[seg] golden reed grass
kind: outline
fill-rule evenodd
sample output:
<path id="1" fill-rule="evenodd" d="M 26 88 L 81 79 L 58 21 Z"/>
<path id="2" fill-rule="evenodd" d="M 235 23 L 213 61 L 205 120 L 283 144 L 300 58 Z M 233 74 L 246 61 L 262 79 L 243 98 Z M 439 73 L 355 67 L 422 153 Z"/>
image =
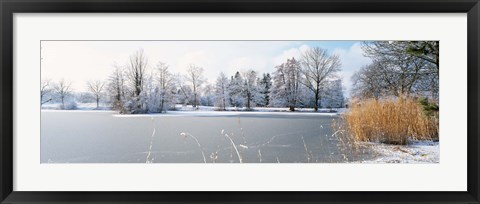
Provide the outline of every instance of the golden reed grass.
<path id="1" fill-rule="evenodd" d="M 423 107 L 414 98 L 395 98 L 397 99 L 367 100 L 352 105 L 349 111 L 345 114 L 344 118 L 347 123 L 347 129 L 355 141 L 363 141 L 380 142 L 394 144 L 406 144 L 409 138 L 415 140 L 437 140 L 439 128 L 438 112 L 432 116 L 427 116 L 424 111 Z"/>

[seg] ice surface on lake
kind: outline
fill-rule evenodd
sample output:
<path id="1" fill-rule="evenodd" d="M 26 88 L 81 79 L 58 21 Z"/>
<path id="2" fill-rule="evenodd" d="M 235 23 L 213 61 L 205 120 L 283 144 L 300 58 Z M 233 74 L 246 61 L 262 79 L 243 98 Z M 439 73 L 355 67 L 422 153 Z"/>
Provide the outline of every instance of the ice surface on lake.
<path id="1" fill-rule="evenodd" d="M 204 163 L 204 155 L 207 163 L 238 163 L 239 159 L 232 143 L 224 134 L 228 134 L 231 138 L 244 163 L 251 163 L 262 162 L 266 163 L 323 162 L 345 162 L 346 157 L 351 161 L 362 160 L 368 157 L 367 153 L 355 155 L 346 155 L 339 147 L 337 138 L 331 135 L 335 132 L 331 128 L 332 119 L 339 117 L 335 115 L 315 114 L 261 113 L 263 114 L 248 113 L 236 114 L 232 113 L 220 114 L 195 114 L 181 113 L 146 115 L 120 115 L 110 111 L 46 111 L 42 112 L 41 131 L 41 163 L 189 163 L 193 162 Z M 168 117 L 172 115 L 179 117 Z"/>

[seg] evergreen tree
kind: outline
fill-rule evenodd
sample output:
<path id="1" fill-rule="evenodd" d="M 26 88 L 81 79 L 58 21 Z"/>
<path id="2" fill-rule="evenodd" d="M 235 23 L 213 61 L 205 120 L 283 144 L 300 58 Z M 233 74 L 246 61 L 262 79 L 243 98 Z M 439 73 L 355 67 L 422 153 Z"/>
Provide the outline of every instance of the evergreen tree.
<path id="1" fill-rule="evenodd" d="M 256 103 L 261 106 L 266 107 L 270 105 L 270 95 L 272 84 L 272 79 L 270 74 L 268 73 L 264 73 L 261 79 L 258 80 L 259 91 L 261 95 L 261 99 Z"/>
<path id="2" fill-rule="evenodd" d="M 235 107 L 243 107 L 244 103 L 244 99 L 242 95 L 243 78 L 242 77 L 240 73 L 240 72 L 237 71 L 235 75 L 236 76 L 232 76 L 228 87 L 229 99 L 231 105 Z"/>

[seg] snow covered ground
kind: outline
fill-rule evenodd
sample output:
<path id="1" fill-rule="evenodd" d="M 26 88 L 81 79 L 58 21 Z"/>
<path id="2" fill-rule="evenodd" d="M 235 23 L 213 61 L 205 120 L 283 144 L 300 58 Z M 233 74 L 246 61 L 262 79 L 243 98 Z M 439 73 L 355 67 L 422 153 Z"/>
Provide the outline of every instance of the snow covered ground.
<path id="1" fill-rule="evenodd" d="M 255 107 L 250 110 L 248 110 L 244 107 L 240 108 L 236 107 L 227 107 L 225 111 L 238 111 L 259 112 L 291 112 L 288 108 L 266 107 Z M 189 105 L 188 106 L 176 105 L 176 110 L 181 111 L 219 111 L 218 107 L 206 106 L 199 106 L 196 110 L 193 106 Z M 327 113 L 333 113 L 342 112 L 345 110 L 342 108 L 338 109 L 320 109 L 316 112 Z M 314 112 L 314 108 L 295 108 L 295 112 Z"/>
<path id="2" fill-rule="evenodd" d="M 107 104 L 100 103 L 99 108 L 97 109 L 96 107 L 96 103 L 78 103 L 77 102 L 76 107 L 74 110 L 110 110 L 112 108 Z M 46 104 L 42 104 L 41 108 L 45 110 L 59 110 L 61 105 L 62 104 L 56 103 L 44 103 Z M 68 105 L 67 103 L 66 106 Z"/>
<path id="3" fill-rule="evenodd" d="M 395 145 L 372 143 L 366 143 L 365 145 L 372 149 L 377 155 L 374 159 L 360 162 L 363 163 L 439 163 L 440 157 L 440 153 L 439 142 L 427 141 L 410 141 L 410 145 Z"/>
<path id="4" fill-rule="evenodd" d="M 219 110 L 218 107 L 206 106 L 198 106 L 198 108 L 194 108 L 192 105 L 185 106 L 177 104 L 175 107 L 175 110 L 170 110 L 166 113 L 162 113 L 162 115 L 203 115 L 207 114 L 222 115 L 234 115 L 240 113 L 252 113 L 261 114 L 262 112 L 269 113 L 287 113 L 291 114 L 296 113 L 302 113 L 306 112 L 311 113 L 329 115 L 336 115 L 344 112 L 345 108 L 335 109 L 319 109 L 316 113 L 313 108 L 296 108 L 294 113 L 287 108 L 265 107 L 255 107 L 250 110 L 245 109 L 247 108 L 228 107 L 224 110 Z M 75 110 L 111 110 L 111 107 L 107 104 L 100 104 L 100 108 L 96 109 L 96 103 L 76 103 L 76 109 L 72 109 Z M 42 110 L 60 110 L 60 104 L 56 103 L 47 103 L 42 105 Z M 145 115 L 159 115 L 157 114 L 136 114 L 131 116 L 125 115 L 125 117 L 135 117 Z"/>
<path id="5" fill-rule="evenodd" d="M 155 118 L 160 117 L 183 116 L 237 116 L 260 115 L 275 115 L 280 116 L 284 115 L 285 116 L 316 116 L 320 115 L 329 116 L 334 116 L 339 114 L 337 113 L 331 113 L 313 112 L 309 113 L 301 112 L 287 112 L 259 111 L 212 111 L 199 110 L 195 111 L 168 111 L 167 113 L 145 114 L 116 114 L 112 116 L 115 117 L 133 118 L 144 117 L 148 117 Z"/>

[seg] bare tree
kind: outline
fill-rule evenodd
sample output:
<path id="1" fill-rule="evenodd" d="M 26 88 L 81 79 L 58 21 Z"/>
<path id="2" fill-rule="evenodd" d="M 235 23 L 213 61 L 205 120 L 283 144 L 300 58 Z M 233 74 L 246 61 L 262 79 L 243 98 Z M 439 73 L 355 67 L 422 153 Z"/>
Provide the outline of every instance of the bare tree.
<path id="1" fill-rule="evenodd" d="M 119 110 L 123 113 L 124 111 L 124 107 L 123 102 L 125 94 L 125 86 L 124 73 L 121 66 L 115 65 L 114 66 L 115 68 L 114 72 L 110 75 L 108 87 L 108 91 L 112 101 L 113 108 Z"/>
<path id="2" fill-rule="evenodd" d="M 314 96 L 314 107 L 315 111 L 318 111 L 318 108 L 321 107 L 320 101 L 322 85 L 329 77 L 333 77 L 335 74 L 341 70 L 341 63 L 338 55 L 330 55 L 327 50 L 319 47 L 314 47 L 305 51 L 302 55 L 302 72 L 304 76 L 302 82 L 307 88 L 313 92 Z"/>
<path id="3" fill-rule="evenodd" d="M 160 112 L 166 111 L 165 110 L 165 104 L 173 101 L 173 96 L 172 92 L 174 91 L 175 85 L 174 77 L 170 72 L 168 69 L 168 65 L 162 62 L 159 62 L 156 66 L 157 76 L 156 78 L 158 82 L 158 88 L 160 104 L 159 105 Z"/>
<path id="4" fill-rule="evenodd" d="M 130 56 L 130 58 L 129 62 L 127 66 L 127 70 L 126 75 L 129 82 L 132 87 L 133 91 L 133 96 L 136 97 L 140 96 L 141 92 L 142 92 L 146 69 L 147 67 L 147 60 L 144 54 L 143 50 L 139 50 L 134 54 Z"/>
<path id="5" fill-rule="evenodd" d="M 144 94 L 143 89 L 145 85 L 147 66 L 147 59 L 144 53 L 140 48 L 137 52 L 130 56 L 129 62 L 127 63 L 125 75 L 126 76 L 126 80 L 129 86 L 130 95 L 128 99 L 128 102 L 124 104 L 126 111 L 134 114 L 139 113 L 144 113 L 148 110 L 146 100 L 147 100 L 146 95 L 146 91 Z"/>
<path id="6" fill-rule="evenodd" d="M 57 93 L 61 100 L 62 104 L 62 109 L 65 108 L 65 99 L 67 96 L 67 95 L 71 93 L 71 88 L 70 90 L 71 84 L 71 82 L 69 82 L 63 79 L 62 79 L 55 85 L 54 89 L 56 93 Z"/>
<path id="7" fill-rule="evenodd" d="M 371 98 L 378 99 L 387 92 L 387 86 L 383 79 L 382 75 L 381 68 L 378 63 L 373 63 L 363 67 L 352 75 L 351 79 L 353 83 L 352 91 L 352 95 L 357 98 L 365 99 L 366 98 Z"/>
<path id="8" fill-rule="evenodd" d="M 431 74 L 439 75 L 439 41 L 370 41 L 362 43 L 362 48 L 366 56 L 367 56 L 375 60 L 383 60 L 387 59 L 392 62 L 394 62 L 406 57 L 413 57 L 428 63 L 433 66 L 426 66 L 429 70 Z"/>
<path id="9" fill-rule="evenodd" d="M 41 82 L 41 104 L 47 103 L 48 102 L 52 100 L 51 98 L 45 101 L 44 102 L 44 97 L 51 92 L 50 83 L 52 82 L 48 79 L 43 79 Z"/>
<path id="10" fill-rule="evenodd" d="M 380 68 L 380 72 L 384 82 L 386 83 L 388 91 L 392 94 L 396 96 L 404 96 L 409 97 L 411 93 L 414 93 L 414 88 L 417 83 L 421 82 L 422 74 L 422 70 L 424 66 L 425 62 L 411 57 L 402 60 L 398 60 L 396 63 L 391 63 L 383 61 L 378 62 L 374 61 L 374 63 L 377 63 Z"/>
<path id="11" fill-rule="evenodd" d="M 202 85 L 205 81 L 205 80 L 203 77 L 203 69 L 204 68 L 193 65 L 190 65 L 187 70 L 187 81 L 189 81 L 191 85 L 193 92 L 194 98 L 193 107 L 197 107 L 198 103 L 198 98 L 199 90 Z"/>
<path id="12" fill-rule="evenodd" d="M 177 86 L 177 96 L 178 102 L 184 104 L 182 105 L 186 105 L 190 103 L 191 100 L 192 102 L 191 97 L 193 96 L 192 91 L 190 87 L 187 83 L 186 81 L 186 77 L 178 73 L 173 76 L 175 83 L 176 88 Z"/>
<path id="13" fill-rule="evenodd" d="M 100 97 L 101 97 L 103 92 L 103 88 L 105 84 L 106 83 L 99 80 L 94 80 L 96 81 L 88 81 L 87 84 L 88 90 L 92 92 L 96 99 L 96 104 L 97 110 L 99 107 L 99 103 Z"/>
<path id="14" fill-rule="evenodd" d="M 404 96 L 409 97 L 412 93 L 417 94 L 421 92 L 430 92 L 433 96 L 438 95 L 438 52 L 434 50 L 439 48 L 437 42 L 432 42 L 432 48 L 425 48 L 431 45 L 427 43 L 416 43 L 405 41 L 376 41 L 374 42 L 364 42 L 362 48 L 366 56 L 370 57 L 373 62 L 369 69 L 375 69 L 376 75 L 380 75 L 381 82 L 385 84 L 385 88 L 389 94 L 396 96 Z M 425 52 L 425 54 L 420 54 L 420 52 Z"/>

